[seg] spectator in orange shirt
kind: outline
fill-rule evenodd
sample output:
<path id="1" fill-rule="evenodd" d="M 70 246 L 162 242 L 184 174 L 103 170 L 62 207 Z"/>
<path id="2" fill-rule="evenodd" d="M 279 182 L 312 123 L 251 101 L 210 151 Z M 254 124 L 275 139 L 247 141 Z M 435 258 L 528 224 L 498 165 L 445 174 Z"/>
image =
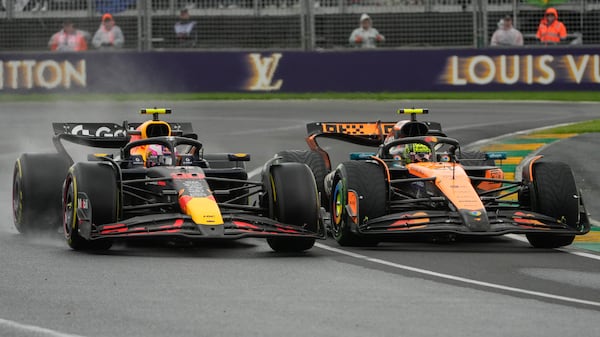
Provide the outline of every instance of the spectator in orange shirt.
<path id="1" fill-rule="evenodd" d="M 544 18 L 541 20 L 536 36 L 543 44 L 557 44 L 566 39 L 567 33 L 565 25 L 562 22 L 558 21 L 558 13 L 555 8 L 549 7 L 545 12 Z"/>
<path id="2" fill-rule="evenodd" d="M 79 30 L 75 29 L 73 23 L 70 21 L 65 21 L 63 24 L 63 29 L 52 36 L 49 42 L 49 46 L 52 51 L 84 51 L 88 49 L 87 42 L 88 37 L 89 39 L 89 33 Z"/>

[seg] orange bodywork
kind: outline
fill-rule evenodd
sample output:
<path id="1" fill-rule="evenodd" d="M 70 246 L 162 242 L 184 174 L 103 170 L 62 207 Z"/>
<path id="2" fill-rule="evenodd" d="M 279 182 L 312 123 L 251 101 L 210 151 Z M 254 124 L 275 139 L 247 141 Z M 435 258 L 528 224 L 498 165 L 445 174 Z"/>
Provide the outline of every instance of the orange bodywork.
<path id="1" fill-rule="evenodd" d="M 482 181 L 484 182 L 480 182 L 477 186 L 478 189 L 487 191 L 500 188 L 502 187 L 502 182 L 486 181 Z M 499 180 L 504 179 L 504 174 L 502 170 L 498 168 L 493 168 L 495 169 L 490 169 L 485 172 L 485 178 L 488 179 L 497 179 Z"/>
<path id="2" fill-rule="evenodd" d="M 428 178 L 435 177 L 435 185 L 452 203 L 457 209 L 476 211 L 484 209 L 484 206 L 478 194 L 473 187 L 470 179 L 462 167 L 455 163 L 447 163 L 424 162 L 406 165 L 411 175 L 422 178 Z"/>

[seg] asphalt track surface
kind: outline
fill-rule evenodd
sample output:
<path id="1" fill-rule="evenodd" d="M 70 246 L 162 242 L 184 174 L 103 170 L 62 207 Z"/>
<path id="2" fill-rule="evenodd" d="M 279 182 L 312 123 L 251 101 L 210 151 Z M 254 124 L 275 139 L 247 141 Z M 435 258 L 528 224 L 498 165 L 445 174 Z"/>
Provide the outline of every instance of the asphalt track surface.
<path id="1" fill-rule="evenodd" d="M 320 241 L 319 246 L 304 254 L 284 255 L 273 253 L 264 241 L 251 239 L 190 248 L 118 246 L 103 254 L 72 252 L 59 237 L 23 238 L 13 227 L 10 206 L 10 188 L 13 162 L 21 151 L 40 152 L 51 150 L 51 121 L 138 121 L 137 108 L 149 106 L 144 102 L 110 103 L 2 103 L 0 131 L 0 184 L 2 188 L 0 234 L 0 336 L 187 336 L 465 336 L 600 336 L 600 262 L 597 255 L 575 255 L 568 251 L 534 249 L 513 236 L 442 244 L 407 242 L 383 244 L 375 248 L 339 249 L 334 240 Z M 248 168 L 252 172 L 280 149 L 304 149 L 305 123 L 313 121 L 397 120 L 396 107 L 426 106 L 432 109 L 428 119 L 442 122 L 446 132 L 466 144 L 516 131 L 568 122 L 600 118 L 600 105 L 584 103 L 432 102 L 256 101 L 226 102 L 152 102 L 152 106 L 174 107 L 173 121 L 192 121 L 208 152 L 249 152 L 253 160 Z M 592 151 L 589 155 L 597 160 L 599 155 Z"/>

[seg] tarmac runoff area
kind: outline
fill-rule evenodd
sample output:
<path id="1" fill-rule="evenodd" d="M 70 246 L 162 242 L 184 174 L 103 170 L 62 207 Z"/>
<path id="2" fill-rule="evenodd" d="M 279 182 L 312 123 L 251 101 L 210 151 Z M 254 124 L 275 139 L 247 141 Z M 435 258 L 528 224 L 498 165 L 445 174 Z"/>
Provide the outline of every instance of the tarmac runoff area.
<path id="1" fill-rule="evenodd" d="M 581 191 L 586 208 L 592 219 L 592 229 L 587 235 L 577 236 L 572 246 L 582 249 L 600 252 L 600 222 L 596 221 L 600 218 L 600 183 L 598 182 L 596 169 L 600 166 L 600 157 L 594 155 L 600 143 L 600 133 L 573 134 L 531 133 L 522 133 L 494 140 L 494 144 L 484 145 L 479 149 L 485 152 L 503 152 L 507 154 L 507 159 L 495 162 L 504 172 L 506 179 L 520 179 L 521 164 L 525 159 L 540 154 L 549 159 L 569 163 L 573 171 L 577 185 Z"/>

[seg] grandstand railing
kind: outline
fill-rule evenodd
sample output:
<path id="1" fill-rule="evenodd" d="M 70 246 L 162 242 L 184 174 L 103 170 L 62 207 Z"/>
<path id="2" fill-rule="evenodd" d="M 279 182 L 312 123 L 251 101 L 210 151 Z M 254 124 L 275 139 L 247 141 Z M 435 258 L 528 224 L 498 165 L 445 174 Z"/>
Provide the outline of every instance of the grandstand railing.
<path id="1" fill-rule="evenodd" d="M 533 0 L 268 0 L 0 0 L 0 51 L 46 50 L 49 37 L 61 28 L 61 23 L 66 19 L 72 20 L 78 28 L 93 33 L 99 26 L 101 14 L 111 12 L 126 35 L 125 49 L 150 50 L 176 48 L 173 42 L 173 25 L 177 20 L 180 9 L 187 8 L 193 20 L 198 22 L 199 42 L 194 49 L 292 49 L 305 50 L 350 48 L 347 40 L 351 31 L 359 25 L 358 20 L 361 13 L 368 13 L 373 19 L 373 25 L 387 38 L 381 48 L 450 47 L 486 47 L 499 19 L 508 14 L 513 16 L 514 25 L 524 34 L 527 45 L 536 45 L 532 37 L 543 14 L 544 8 L 532 4 Z M 555 6 L 559 12 L 559 19 L 565 23 L 571 36 L 575 36 L 580 45 L 600 44 L 600 32 L 597 28 L 600 24 L 600 0 L 570 0 Z"/>

